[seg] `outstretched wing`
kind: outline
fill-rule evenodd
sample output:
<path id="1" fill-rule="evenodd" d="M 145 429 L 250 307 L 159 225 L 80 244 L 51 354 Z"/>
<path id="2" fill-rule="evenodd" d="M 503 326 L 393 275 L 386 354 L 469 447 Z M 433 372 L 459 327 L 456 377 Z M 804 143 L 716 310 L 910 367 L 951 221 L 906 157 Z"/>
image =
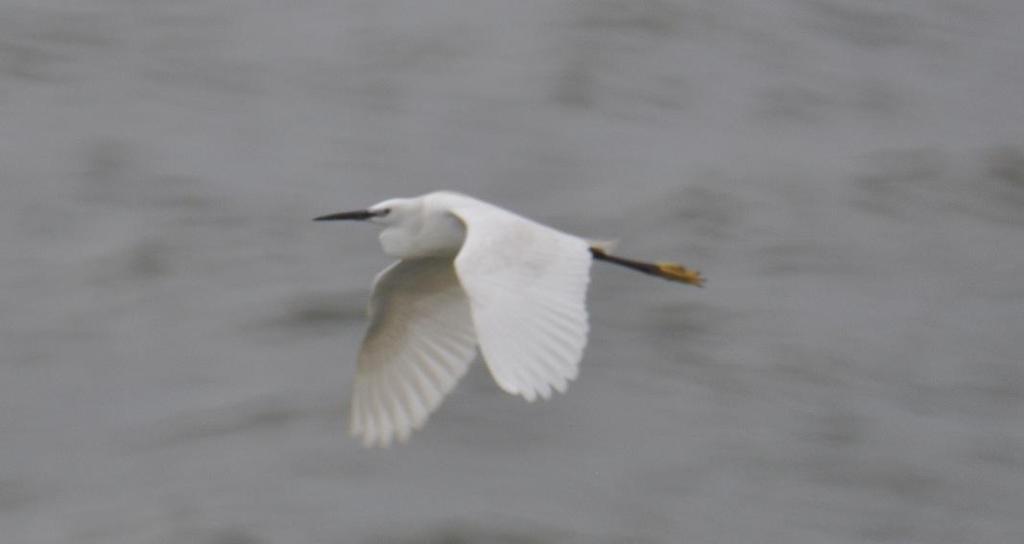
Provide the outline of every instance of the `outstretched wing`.
<path id="1" fill-rule="evenodd" d="M 464 374 L 475 355 L 476 340 L 468 301 L 455 273 L 451 258 L 425 258 L 397 261 L 377 276 L 370 305 L 371 322 L 359 354 L 351 408 L 350 431 L 361 437 L 364 445 L 388 446 L 394 437 L 403 442 L 412 430 L 420 427 Z"/>
<path id="2" fill-rule="evenodd" d="M 466 224 L 466 238 L 455 260 L 455 269 L 468 297 L 479 344 L 484 359 L 498 385 L 507 392 L 520 395 L 529 401 L 550 396 L 552 387 L 562 393 L 569 382 L 577 376 L 579 363 L 587 339 L 588 325 L 585 301 L 591 257 L 587 243 L 583 240 L 482 202 L 471 200 L 465 204 L 452 206 L 451 212 Z"/>

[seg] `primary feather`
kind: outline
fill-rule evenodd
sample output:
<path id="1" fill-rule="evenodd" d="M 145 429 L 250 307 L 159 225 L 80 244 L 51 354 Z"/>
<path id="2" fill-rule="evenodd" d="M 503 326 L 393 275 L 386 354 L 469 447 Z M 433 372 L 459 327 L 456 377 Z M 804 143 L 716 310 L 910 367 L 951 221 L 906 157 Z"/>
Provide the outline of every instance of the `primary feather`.
<path id="1" fill-rule="evenodd" d="M 398 261 L 379 274 L 375 282 L 370 308 L 371 322 L 359 355 L 353 392 L 350 426 L 352 433 L 362 437 L 364 444 L 386 446 L 395 438 L 405 441 L 412 429 L 420 427 L 464 374 L 475 355 L 476 340 L 467 298 L 457 279 L 450 258 L 423 258 Z"/>
<path id="2" fill-rule="evenodd" d="M 469 298 L 472 316 L 483 357 L 495 380 L 502 389 L 532 401 L 538 396 L 549 398 L 552 389 L 564 391 L 568 382 L 576 377 L 588 330 L 585 302 L 591 259 L 587 243 L 580 239 L 492 206 L 453 207 L 452 212 L 466 224 L 466 238 L 455 260 L 455 266 L 459 279 Z"/>

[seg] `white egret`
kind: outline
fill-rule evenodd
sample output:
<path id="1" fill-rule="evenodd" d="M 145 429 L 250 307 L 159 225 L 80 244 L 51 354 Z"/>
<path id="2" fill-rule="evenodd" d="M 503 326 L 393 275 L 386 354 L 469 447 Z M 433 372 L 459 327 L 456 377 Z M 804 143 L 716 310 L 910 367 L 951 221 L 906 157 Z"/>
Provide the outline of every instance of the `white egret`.
<path id="1" fill-rule="evenodd" d="M 444 190 L 417 197 L 386 200 L 367 209 L 317 217 L 316 221 L 363 220 L 385 227 L 379 238 L 385 253 L 399 259 L 376 276 L 369 308 L 370 324 L 358 356 L 350 418 L 350 431 L 368 445 L 388 446 L 393 440 L 404 441 L 413 429 L 419 429 L 463 375 L 475 357 L 477 347 L 499 388 L 529 400 L 549 397 L 553 389 L 562 393 L 576 376 L 589 329 L 585 299 L 592 259 L 602 260 L 670 280 L 701 286 L 703 279 L 698 272 L 673 263 L 646 263 L 610 255 L 604 246 L 551 228 L 483 201 Z"/>

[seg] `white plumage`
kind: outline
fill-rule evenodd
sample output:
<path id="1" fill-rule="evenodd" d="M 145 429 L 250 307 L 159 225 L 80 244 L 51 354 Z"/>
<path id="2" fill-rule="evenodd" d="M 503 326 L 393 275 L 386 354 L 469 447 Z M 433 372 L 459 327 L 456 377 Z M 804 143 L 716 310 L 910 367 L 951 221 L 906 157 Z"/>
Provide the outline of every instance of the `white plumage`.
<path id="1" fill-rule="evenodd" d="M 360 219 L 384 226 L 379 238 L 385 252 L 400 259 L 377 275 L 369 308 L 370 324 L 358 357 L 349 428 L 366 445 L 388 446 L 393 440 L 404 441 L 413 429 L 420 428 L 468 369 L 478 349 L 499 388 L 529 400 L 549 397 L 553 389 L 562 393 L 576 376 L 589 330 L 585 298 L 593 256 L 663 277 L 661 266 L 613 257 L 581 238 L 557 230 L 471 197 L 451 192 L 436 192 L 414 198 L 386 200 L 365 210 L 322 216 L 318 220 Z"/>
<path id="2" fill-rule="evenodd" d="M 451 258 L 433 257 L 396 262 L 383 271 L 375 281 L 370 310 L 371 323 L 360 351 L 353 391 L 350 425 L 351 432 L 362 437 L 365 444 L 387 445 L 394 436 L 403 441 L 412 429 L 420 427 L 464 374 L 475 355 L 477 342 L 468 301 L 455 275 Z"/>

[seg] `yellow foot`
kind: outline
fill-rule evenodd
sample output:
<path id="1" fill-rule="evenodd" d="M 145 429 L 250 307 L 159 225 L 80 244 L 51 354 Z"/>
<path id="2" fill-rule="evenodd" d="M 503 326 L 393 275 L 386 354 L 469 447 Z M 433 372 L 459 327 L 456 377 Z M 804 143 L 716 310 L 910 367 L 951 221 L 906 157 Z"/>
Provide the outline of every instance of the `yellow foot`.
<path id="1" fill-rule="evenodd" d="M 675 263 L 670 263 L 660 262 L 656 264 L 661 277 L 671 281 L 675 281 L 692 285 L 702 287 L 706 281 L 704 277 L 697 271 Z"/>

